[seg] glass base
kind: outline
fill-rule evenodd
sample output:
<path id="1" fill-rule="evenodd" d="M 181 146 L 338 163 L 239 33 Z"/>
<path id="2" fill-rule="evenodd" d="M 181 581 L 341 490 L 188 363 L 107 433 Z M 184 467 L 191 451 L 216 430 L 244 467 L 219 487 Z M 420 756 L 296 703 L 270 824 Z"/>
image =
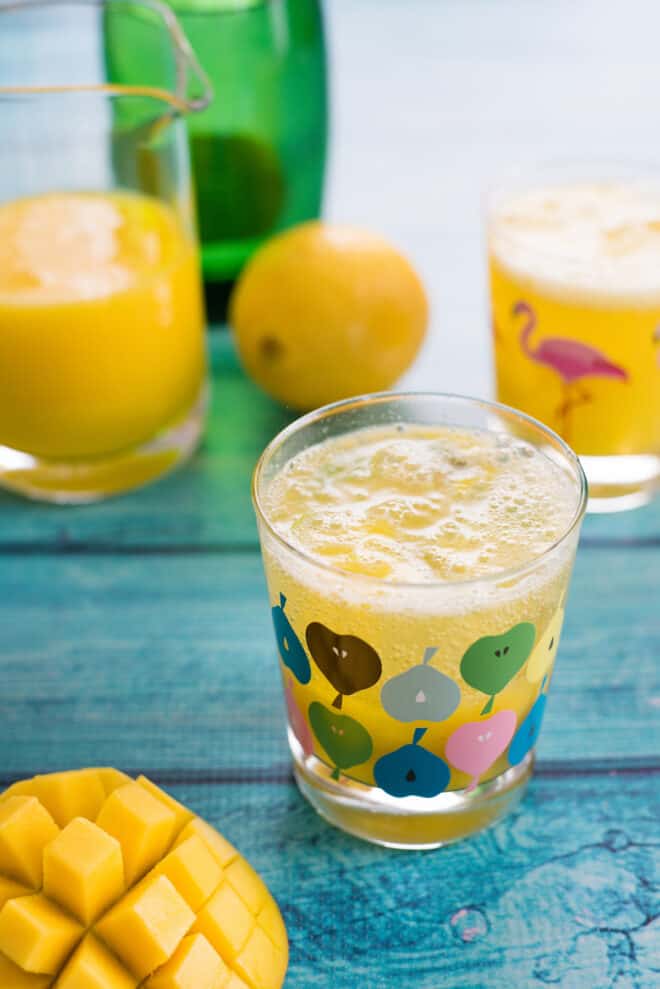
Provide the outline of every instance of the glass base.
<path id="1" fill-rule="evenodd" d="M 34 500 L 62 504 L 86 504 L 133 490 L 156 480 L 185 462 L 195 450 L 202 434 L 208 398 L 208 390 L 205 385 L 200 395 L 186 414 L 167 427 L 154 438 L 141 446 L 114 455 L 92 460 L 67 463 L 39 458 L 0 444 L 0 487 Z"/>
<path id="2" fill-rule="evenodd" d="M 365 785 L 343 777 L 338 782 L 331 778 L 332 770 L 313 756 L 306 758 L 296 738 L 289 732 L 295 779 L 301 792 L 323 818 L 331 824 L 359 838 L 390 848 L 416 850 L 437 848 L 460 840 L 485 829 L 509 812 L 521 798 L 532 772 L 534 757 L 531 751 L 520 764 L 469 792 L 465 790 L 448 791 L 433 798 L 408 797 L 395 799 L 378 788 Z"/>
<path id="3" fill-rule="evenodd" d="M 623 456 L 596 456 L 580 455 L 580 460 L 587 476 L 589 487 L 588 513 L 599 513 L 623 511 L 639 507 L 649 502 L 660 490 L 660 456 L 647 454 Z"/>

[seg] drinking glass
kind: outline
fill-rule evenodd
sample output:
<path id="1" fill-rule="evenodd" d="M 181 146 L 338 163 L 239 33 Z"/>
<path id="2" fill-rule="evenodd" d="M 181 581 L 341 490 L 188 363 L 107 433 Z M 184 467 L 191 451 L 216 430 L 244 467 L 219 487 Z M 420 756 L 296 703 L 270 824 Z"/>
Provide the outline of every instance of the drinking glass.
<path id="1" fill-rule="evenodd" d="M 564 614 L 567 590 L 586 500 L 586 481 L 578 460 L 560 438 L 535 420 L 503 406 L 474 399 L 428 394 L 385 394 L 349 400 L 317 410 L 288 426 L 268 445 L 254 472 L 253 493 L 288 712 L 288 738 L 298 787 L 325 819 L 357 836 L 392 847 L 410 848 L 437 847 L 480 830 L 508 811 L 520 797 L 531 772 Z M 486 432 L 491 439 L 514 437 L 536 447 L 564 473 L 571 496 L 565 530 L 548 550 L 512 569 L 468 580 L 408 583 L 350 572 L 295 547 L 280 534 L 266 507 L 268 488 L 298 453 L 331 438 L 345 437 L 357 430 L 396 424 Z"/>
<path id="2" fill-rule="evenodd" d="M 635 164 L 559 163 L 514 176 L 494 189 L 488 203 L 488 245 L 493 329 L 498 399 L 542 420 L 556 430 L 579 454 L 590 483 L 589 511 L 617 511 L 647 503 L 660 488 L 660 181 L 657 168 Z"/>
<path id="3" fill-rule="evenodd" d="M 0 296 L 0 485 L 34 498 L 62 502 L 90 501 L 133 488 L 154 479 L 184 460 L 194 449 L 203 427 L 206 387 L 204 321 L 185 117 L 206 105 L 209 95 L 206 80 L 171 11 L 152 0 L 23 1 L 0 5 Z M 101 57 L 104 20 L 109 15 L 127 33 L 136 30 L 158 59 L 158 73 L 130 86 L 106 85 Z"/>
<path id="4" fill-rule="evenodd" d="M 217 98 L 202 112 L 189 119 L 189 125 L 205 279 L 212 282 L 231 282 L 256 248 L 274 232 L 320 215 L 326 154 L 327 110 L 325 45 L 320 0 L 171 0 L 171 5 L 211 82 Z M 105 41 L 105 55 L 109 80 L 128 84 L 159 68 L 141 35 L 109 16 Z"/>

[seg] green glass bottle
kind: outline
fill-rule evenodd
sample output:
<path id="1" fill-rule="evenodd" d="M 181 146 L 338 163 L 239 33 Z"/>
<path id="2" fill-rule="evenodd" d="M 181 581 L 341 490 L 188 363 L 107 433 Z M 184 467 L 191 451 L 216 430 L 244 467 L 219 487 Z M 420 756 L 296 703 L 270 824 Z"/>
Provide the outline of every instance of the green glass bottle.
<path id="1" fill-rule="evenodd" d="M 169 4 L 212 83 L 215 95 L 210 107 L 190 119 L 189 128 L 205 280 L 214 283 L 231 283 L 256 247 L 271 233 L 320 215 L 326 158 L 327 116 L 326 55 L 320 0 L 170 0 Z M 135 31 L 129 36 L 119 30 L 119 25 L 106 20 L 106 64 L 110 82 L 148 84 L 155 68 L 149 65 L 150 54 Z"/>

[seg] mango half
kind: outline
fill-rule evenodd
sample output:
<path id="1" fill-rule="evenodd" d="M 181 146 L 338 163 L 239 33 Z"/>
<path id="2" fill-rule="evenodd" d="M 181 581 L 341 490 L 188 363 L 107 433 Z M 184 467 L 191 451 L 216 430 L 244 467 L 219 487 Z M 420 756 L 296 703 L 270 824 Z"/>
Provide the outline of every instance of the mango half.
<path id="1" fill-rule="evenodd" d="M 143 776 L 135 780 L 112 768 L 97 768 L 44 775 L 16 783 L 0 795 L 0 989 L 254 989 L 281 989 L 288 962 L 288 941 L 280 910 L 257 873 L 219 833 Z"/>

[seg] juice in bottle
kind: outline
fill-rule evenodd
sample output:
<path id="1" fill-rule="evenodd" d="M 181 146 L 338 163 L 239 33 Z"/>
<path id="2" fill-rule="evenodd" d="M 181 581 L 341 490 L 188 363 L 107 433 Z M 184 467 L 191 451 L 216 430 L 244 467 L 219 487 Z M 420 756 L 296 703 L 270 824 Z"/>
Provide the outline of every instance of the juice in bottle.
<path id="1" fill-rule="evenodd" d="M 556 550 L 576 515 L 580 495 L 573 476 L 538 447 L 517 436 L 469 428 L 394 423 L 353 430 L 302 449 L 256 490 L 264 559 L 289 709 L 291 745 L 298 779 L 305 792 L 342 788 L 347 795 L 334 801 L 333 819 L 356 833 L 392 844 L 410 846 L 443 843 L 481 827 L 503 811 L 495 799 L 453 815 L 430 803 L 418 814 L 420 798 L 446 799 L 451 792 L 481 793 L 513 773 L 528 772 L 561 630 L 565 597 L 576 543 L 573 538 Z M 407 812 L 386 810 L 388 797 L 403 798 Z M 356 788 L 366 795 L 363 808 L 350 794 Z"/>
<path id="2" fill-rule="evenodd" d="M 656 183 L 609 181 L 546 185 L 498 198 L 490 216 L 489 255 L 498 398 L 544 421 L 562 435 L 583 458 L 593 498 L 592 507 L 627 507 L 648 500 L 660 477 L 660 185 Z"/>
<path id="3" fill-rule="evenodd" d="M 3 460 L 16 468 L 3 470 L 2 483 L 32 492 L 52 484 L 64 496 L 94 497 L 147 479 L 177 459 L 177 451 L 152 451 L 140 457 L 136 452 L 185 419 L 200 401 L 205 375 L 204 329 L 197 250 L 171 209 L 155 199 L 127 192 L 99 193 L 61 192 L 0 204 L 0 444 L 17 454 Z"/>

